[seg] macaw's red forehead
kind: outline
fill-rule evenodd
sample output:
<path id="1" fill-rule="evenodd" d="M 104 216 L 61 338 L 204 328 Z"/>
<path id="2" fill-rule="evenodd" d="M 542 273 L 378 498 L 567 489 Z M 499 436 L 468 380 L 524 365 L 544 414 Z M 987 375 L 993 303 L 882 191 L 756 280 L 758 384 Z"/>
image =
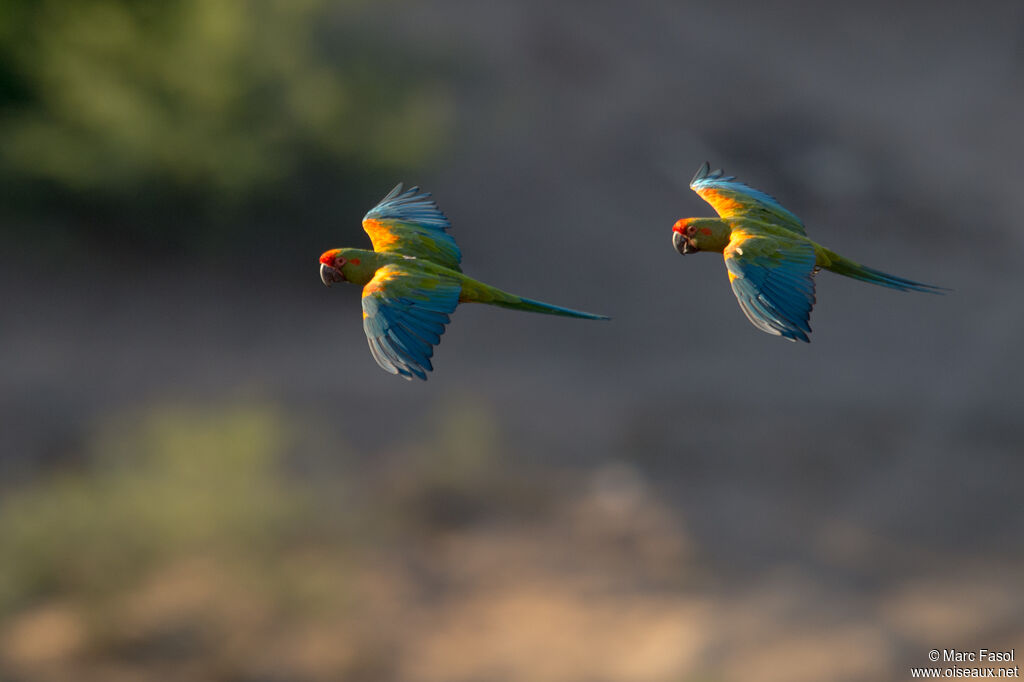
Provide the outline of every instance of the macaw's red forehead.
<path id="1" fill-rule="evenodd" d="M 319 262 L 325 265 L 333 267 L 339 266 L 339 261 L 341 249 L 334 249 L 323 253 L 320 257 Z M 359 258 L 353 258 L 346 259 L 341 258 L 341 265 L 343 265 L 347 262 L 356 265 L 360 265 L 361 262 Z"/>

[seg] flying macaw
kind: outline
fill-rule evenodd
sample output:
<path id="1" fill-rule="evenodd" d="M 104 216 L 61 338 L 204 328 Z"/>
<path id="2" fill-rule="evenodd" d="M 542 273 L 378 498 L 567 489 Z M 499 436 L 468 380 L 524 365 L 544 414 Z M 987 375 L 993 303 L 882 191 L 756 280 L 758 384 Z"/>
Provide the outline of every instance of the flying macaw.
<path id="1" fill-rule="evenodd" d="M 406 190 L 400 183 L 364 216 L 362 225 L 373 243 L 373 250 L 342 248 L 328 250 L 320 256 L 320 276 L 326 287 L 343 280 L 362 286 L 363 325 L 373 357 L 384 370 L 410 380 L 415 377 L 426 381 L 426 373 L 433 369 L 430 359 L 457 305 L 464 302 L 479 302 L 519 310 L 595 320 L 608 320 L 606 316 L 577 311 L 513 295 L 468 277 L 460 272 L 461 251 L 447 231 L 451 224 L 429 195 L 416 187 Z"/>
<path id="2" fill-rule="evenodd" d="M 706 161 L 691 180 L 690 187 L 718 213 L 719 218 L 683 218 L 674 223 L 672 240 L 675 250 L 684 255 L 701 251 L 723 253 L 730 283 L 741 308 L 751 323 L 760 330 L 795 341 L 809 342 L 809 316 L 815 301 L 814 275 L 822 268 L 855 279 L 899 290 L 941 294 L 949 289 L 921 283 L 875 270 L 843 257 L 807 238 L 802 221 L 771 196 L 739 182 L 719 170 L 711 172 Z"/>

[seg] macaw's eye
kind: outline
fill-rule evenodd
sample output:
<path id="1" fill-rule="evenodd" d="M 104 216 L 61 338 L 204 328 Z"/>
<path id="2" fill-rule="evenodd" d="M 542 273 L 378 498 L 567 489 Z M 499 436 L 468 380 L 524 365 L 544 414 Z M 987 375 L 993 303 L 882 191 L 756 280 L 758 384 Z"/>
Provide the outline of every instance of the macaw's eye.
<path id="1" fill-rule="evenodd" d="M 695 235 L 696 233 L 696 227 L 693 225 L 689 225 L 686 229 L 686 234 L 691 237 Z"/>
<path id="2" fill-rule="evenodd" d="M 345 258 L 341 256 L 337 256 L 335 259 L 335 267 L 339 268 L 344 266 L 347 262 Z"/>

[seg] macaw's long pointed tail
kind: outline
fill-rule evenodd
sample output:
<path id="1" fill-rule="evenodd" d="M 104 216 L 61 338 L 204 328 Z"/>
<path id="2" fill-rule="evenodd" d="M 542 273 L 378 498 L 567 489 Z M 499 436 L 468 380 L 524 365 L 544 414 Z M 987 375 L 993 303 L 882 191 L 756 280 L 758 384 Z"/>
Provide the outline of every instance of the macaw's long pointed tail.
<path id="1" fill-rule="evenodd" d="M 499 300 L 491 301 L 492 304 L 512 309 L 577 318 L 583 319 L 602 320 L 610 320 L 608 316 L 579 311 L 534 300 L 515 296 L 513 296 L 514 300 Z"/>
<path id="2" fill-rule="evenodd" d="M 601 320 L 609 320 L 607 316 L 575 310 L 530 299 L 511 294 L 477 281 L 466 278 L 459 301 L 485 303 L 511 309 L 584 319 Z"/>
<path id="3" fill-rule="evenodd" d="M 936 294 L 943 294 L 951 289 L 922 283 L 883 272 L 857 263 L 830 251 L 825 250 L 828 262 L 821 266 L 826 269 L 841 275 L 874 284 L 903 291 L 913 291 Z"/>

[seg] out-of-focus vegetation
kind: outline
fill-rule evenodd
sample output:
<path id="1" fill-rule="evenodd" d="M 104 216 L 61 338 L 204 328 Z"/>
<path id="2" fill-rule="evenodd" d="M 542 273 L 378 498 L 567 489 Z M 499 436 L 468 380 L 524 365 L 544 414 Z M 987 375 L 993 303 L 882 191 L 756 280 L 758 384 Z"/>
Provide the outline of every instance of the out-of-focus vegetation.
<path id="1" fill-rule="evenodd" d="M 23 488 L 3 492 L 0 510 L 0 679 L 49 679 L 67 674 L 79 680 L 106 679 L 116 669 L 120 679 L 251 679 L 247 675 L 284 674 L 286 679 L 339 679 L 339 674 L 395 667 L 387 652 L 402 629 L 391 632 L 387 619 L 412 605 L 401 603 L 418 588 L 413 577 L 378 574 L 437 535 L 503 513 L 537 513 L 546 487 L 527 486 L 525 474 L 505 468 L 490 415 L 478 407 L 455 406 L 440 412 L 437 426 L 425 429 L 427 438 L 393 450 L 382 462 L 358 461 L 336 444 L 320 442 L 323 429 L 309 430 L 286 412 L 263 404 L 201 408 L 167 406 L 123 414 L 100 425 L 75 461 Z"/>
<path id="2" fill-rule="evenodd" d="M 349 452 L 343 435 L 283 408 L 254 404 L 195 407 L 155 406 L 103 421 L 75 458 L 0 498 L 0 679 L 27 682 L 74 679 L 78 682 L 242 681 L 247 680 L 452 682 L 493 679 L 539 682 L 648 682 L 762 679 L 783 682 L 829 679 L 884 679 L 887 671 L 919 664 L 922 652 L 942 638 L 1013 646 L 1020 562 L 970 562 L 948 575 L 943 562 L 926 576 L 914 575 L 875 595 L 827 592 L 815 576 L 794 568 L 739 582 L 730 567 L 710 559 L 678 513 L 664 502 L 639 470 L 613 461 L 582 471 L 527 464 L 503 447 L 500 422 L 477 401 L 440 405 L 405 441 L 382 443 L 374 453 Z M 860 556 L 907 557 L 916 550 L 840 526 L 832 545 Z M 963 574 L 977 587 L 963 590 Z"/>
<path id="3" fill-rule="evenodd" d="M 698 615 L 700 606 L 650 597 L 698 584 L 700 572 L 689 570 L 689 547 L 682 529 L 630 471 L 613 468 L 580 485 L 564 472 L 546 469 L 543 475 L 505 456 L 493 416 L 478 404 L 443 405 L 412 441 L 390 446 L 376 458 L 357 457 L 286 411 L 258 404 L 199 408 L 160 407 L 125 414 L 98 427 L 78 462 L 4 495 L 0 513 L 0 679 L 151 680 L 445 680 L 478 679 L 489 670 L 504 670 L 508 679 L 553 680 L 659 680 L 679 670 L 696 652 L 693 625 L 676 614 Z"/>
<path id="4" fill-rule="evenodd" d="M 132 0 L 12 0 L 0 4 L 0 174 L 7 188 L 3 210 L 22 219 L 5 221 L 8 231 L 41 233 L 44 244 L 56 236 L 176 245 L 186 251 L 221 246 L 243 229 L 252 237 L 254 216 L 271 211 L 277 219 L 309 202 L 310 197 L 338 195 L 369 180 L 421 165 L 442 143 L 448 112 L 446 92 L 421 56 L 411 63 L 400 45 L 388 44 L 385 34 L 370 38 L 360 25 L 364 1 L 286 0 L 170 0 L 155 3 Z M 339 185 L 331 194 L 322 190 L 331 183 Z"/>
<path id="5" fill-rule="evenodd" d="M 182 555 L 196 554 L 238 558 L 260 565 L 293 545 L 348 543 L 359 537 L 388 537 L 412 524 L 419 531 L 474 522 L 484 508 L 520 494 L 533 504 L 528 490 L 517 487 L 523 478 L 504 471 L 493 423 L 486 411 L 471 406 L 455 406 L 443 412 L 429 439 L 400 448 L 378 467 L 358 464 L 337 444 L 319 444 L 283 411 L 261 404 L 202 409 L 169 406 L 122 415 L 103 424 L 76 458 L 84 464 L 55 471 L 28 488 L 5 491 L 0 506 L 0 556 L 7 558 L 0 567 L 0 616 L 35 600 L 74 596 L 101 597 L 133 583 L 152 568 Z M 371 479 L 389 501 L 381 508 L 375 495 L 353 488 L 350 478 Z M 350 522 L 368 508 L 374 513 L 355 527 Z"/>
<path id="6" fill-rule="evenodd" d="M 181 553 L 215 551 L 219 553 L 254 550 L 268 551 L 281 541 L 281 532 L 303 510 L 299 498 L 279 476 L 280 457 L 286 436 L 282 416 L 266 408 L 235 408 L 204 415 L 192 410 L 162 409 L 133 420 L 123 416 L 99 431 L 85 456 L 89 459 L 82 469 L 61 471 L 31 488 L 7 492 L 0 506 L 0 554 L 6 559 L 0 571 L 0 614 L 35 599 L 72 595 L 96 597 L 124 587 L 153 566 Z"/>

